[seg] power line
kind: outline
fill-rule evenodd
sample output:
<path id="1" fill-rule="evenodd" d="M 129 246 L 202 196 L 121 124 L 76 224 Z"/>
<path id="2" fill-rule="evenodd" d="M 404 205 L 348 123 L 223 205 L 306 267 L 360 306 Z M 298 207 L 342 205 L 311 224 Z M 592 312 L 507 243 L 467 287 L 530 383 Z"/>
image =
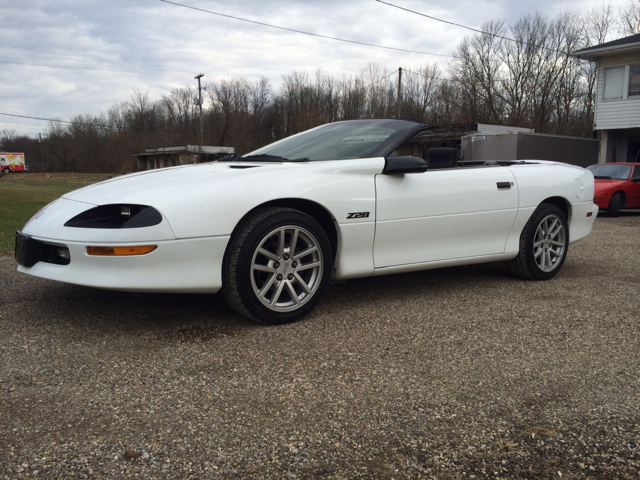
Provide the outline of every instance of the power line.
<path id="1" fill-rule="evenodd" d="M 444 23 L 456 26 L 472 31 L 498 37 L 503 38 L 496 34 L 493 34 L 477 29 L 460 24 L 442 19 L 419 12 L 403 7 L 390 3 L 386 2 L 382 0 L 375 0 L 378 2 L 392 7 L 412 13 L 421 16 Z"/>
<path id="2" fill-rule="evenodd" d="M 0 116 L 1 115 L 20 118 L 40 120 L 45 121 L 49 121 L 57 123 L 62 123 L 80 125 L 97 127 L 106 128 L 116 128 L 112 126 L 90 123 L 74 121 L 70 121 L 64 120 L 39 117 L 29 116 L 0 112 Z"/>
<path id="3" fill-rule="evenodd" d="M 449 78 L 445 78 L 434 76 L 428 76 L 423 74 L 410 71 L 404 68 L 403 67 L 403 72 L 407 73 L 427 79 L 432 80 L 450 81 L 453 80 Z"/>
<path id="4" fill-rule="evenodd" d="M 83 70 L 102 71 L 124 73 L 167 73 L 179 75 L 184 75 L 189 72 L 184 71 L 184 72 L 164 70 L 153 70 L 131 69 L 112 67 L 104 67 L 96 65 L 83 64 L 63 63 L 40 62 L 7 58 L 0 58 L 0 64 L 26 65 L 31 66 L 74 69 Z"/>
<path id="5" fill-rule="evenodd" d="M 445 78 L 434 76 L 429 76 L 419 73 L 417 73 L 403 69 L 403 72 L 405 72 L 413 75 L 422 77 L 428 79 L 433 79 L 437 80 L 454 82 L 459 80 L 457 80 L 453 78 Z M 491 80 L 491 81 L 496 82 L 500 82 L 504 80 L 500 78 L 496 78 Z"/>
<path id="6" fill-rule="evenodd" d="M 500 39 L 517 43 L 527 46 L 532 46 L 556 53 L 559 53 L 565 55 L 569 55 L 569 53 L 541 45 L 532 44 L 524 41 L 515 39 L 495 33 L 488 32 L 461 24 L 442 19 L 403 7 L 381 0 L 375 0 L 378 2 L 404 11 L 427 18 L 440 22 L 458 27 Z"/>
<path id="7" fill-rule="evenodd" d="M 373 44 L 330 36 L 308 32 L 261 22 L 208 10 L 166 0 L 159 0 L 162 2 L 197 11 L 254 24 L 282 30 L 331 40 L 366 46 L 402 52 L 445 57 L 454 57 L 451 55 L 439 54 L 405 49 Z"/>
<path id="8" fill-rule="evenodd" d="M 391 77 L 393 75 L 398 74 L 398 70 L 394 70 L 394 71 L 387 75 L 377 80 L 366 86 L 360 88 L 356 90 L 348 92 L 342 95 L 343 99 L 344 98 L 348 96 L 356 94 L 369 88 L 381 82 L 387 78 Z"/>
<path id="9" fill-rule="evenodd" d="M 103 125 L 103 124 L 64 120 L 30 116 L 0 112 L 0 116 L 1 115 L 12 117 L 28 119 L 32 119 L 51 122 L 85 126 L 97 128 L 112 129 L 117 129 L 117 127 L 110 125 Z M 136 129 L 126 128 L 121 131 L 129 131 L 152 132 L 171 133 L 175 133 L 168 130 L 156 130 Z"/>

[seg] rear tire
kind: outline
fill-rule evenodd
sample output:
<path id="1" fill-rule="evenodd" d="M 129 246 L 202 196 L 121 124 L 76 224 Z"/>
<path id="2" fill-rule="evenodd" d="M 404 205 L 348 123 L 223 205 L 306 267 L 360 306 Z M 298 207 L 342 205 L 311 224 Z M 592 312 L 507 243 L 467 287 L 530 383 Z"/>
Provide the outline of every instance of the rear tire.
<path id="1" fill-rule="evenodd" d="M 324 231 L 314 219 L 300 211 L 287 208 L 270 208 L 259 211 L 236 230 L 230 240 L 223 263 L 223 295 L 228 304 L 239 313 L 252 320 L 267 324 L 281 324 L 296 321 L 313 310 L 324 294 L 331 274 L 333 259 L 330 243 Z"/>
<path id="2" fill-rule="evenodd" d="M 523 229 L 520 239 L 520 251 L 514 259 L 506 262 L 507 267 L 512 274 L 529 280 L 547 280 L 555 276 L 561 268 L 566 258 L 569 242 L 569 233 L 566 218 L 561 209 L 555 205 L 543 203 L 536 209 Z"/>
<path id="3" fill-rule="evenodd" d="M 615 218 L 619 216 L 619 212 L 622 207 L 622 196 L 620 192 L 616 192 L 612 197 L 609 204 L 607 211 L 608 216 Z"/>

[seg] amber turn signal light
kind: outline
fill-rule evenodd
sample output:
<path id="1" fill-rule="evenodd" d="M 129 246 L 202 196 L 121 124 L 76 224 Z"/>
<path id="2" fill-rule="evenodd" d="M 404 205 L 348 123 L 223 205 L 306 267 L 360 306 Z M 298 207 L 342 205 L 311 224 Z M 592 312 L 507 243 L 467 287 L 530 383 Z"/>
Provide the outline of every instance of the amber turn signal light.
<path id="1" fill-rule="evenodd" d="M 106 256 L 118 256 L 141 255 L 147 254 L 155 250 L 158 247 L 154 245 L 148 245 L 144 246 L 137 246 L 115 247 L 87 247 L 87 255 Z"/>

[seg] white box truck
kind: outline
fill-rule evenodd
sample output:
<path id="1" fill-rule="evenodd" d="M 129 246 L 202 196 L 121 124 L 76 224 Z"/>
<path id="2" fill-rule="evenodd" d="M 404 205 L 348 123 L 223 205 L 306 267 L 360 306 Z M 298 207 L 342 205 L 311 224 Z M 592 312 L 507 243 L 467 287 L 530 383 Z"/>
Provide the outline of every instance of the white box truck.
<path id="1" fill-rule="evenodd" d="M 16 153 L 0 152 L 0 172 L 4 173 L 17 172 L 23 172 L 26 170 L 24 157 L 24 153 Z"/>

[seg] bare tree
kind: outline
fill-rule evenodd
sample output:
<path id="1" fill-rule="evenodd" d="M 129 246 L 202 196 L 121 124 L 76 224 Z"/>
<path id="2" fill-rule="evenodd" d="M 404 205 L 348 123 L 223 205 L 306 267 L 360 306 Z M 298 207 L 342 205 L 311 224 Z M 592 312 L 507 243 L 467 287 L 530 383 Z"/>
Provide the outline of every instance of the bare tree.
<path id="1" fill-rule="evenodd" d="M 621 7 L 618 19 L 618 31 L 621 36 L 628 36 L 638 34 L 640 34 L 640 0 L 629 0 L 627 4 L 623 7 Z"/>
<path id="2" fill-rule="evenodd" d="M 403 96 L 402 107 L 403 117 L 419 120 L 429 123 L 434 123 L 435 118 L 434 109 L 434 105 L 436 102 L 436 94 L 438 87 L 442 81 L 440 70 L 436 64 L 431 65 L 427 65 L 420 67 L 412 67 L 404 70 L 407 74 L 406 78 L 403 82 Z"/>
<path id="3" fill-rule="evenodd" d="M 463 106 L 460 112 L 462 122 L 483 122 L 502 123 L 504 116 L 504 106 L 503 99 L 498 90 L 502 79 L 501 45 L 503 41 L 499 36 L 504 35 L 504 27 L 502 22 L 490 22 L 483 24 L 482 29 L 485 33 L 464 39 L 454 56 L 454 60 L 450 63 L 449 72 L 452 80 L 459 86 L 460 100 Z"/>
<path id="4" fill-rule="evenodd" d="M 73 138 L 61 122 L 51 121 L 47 127 L 45 148 L 49 157 L 53 159 L 57 164 L 53 168 L 65 172 L 73 171 L 76 164 L 76 160 L 72 153 Z"/>
<path id="5" fill-rule="evenodd" d="M 197 134 L 196 129 L 197 123 L 196 106 L 194 102 L 195 92 L 193 88 L 189 87 L 178 88 L 173 89 L 170 95 L 161 97 L 160 107 L 163 111 L 168 131 L 169 142 L 182 144 L 197 143 Z"/>

